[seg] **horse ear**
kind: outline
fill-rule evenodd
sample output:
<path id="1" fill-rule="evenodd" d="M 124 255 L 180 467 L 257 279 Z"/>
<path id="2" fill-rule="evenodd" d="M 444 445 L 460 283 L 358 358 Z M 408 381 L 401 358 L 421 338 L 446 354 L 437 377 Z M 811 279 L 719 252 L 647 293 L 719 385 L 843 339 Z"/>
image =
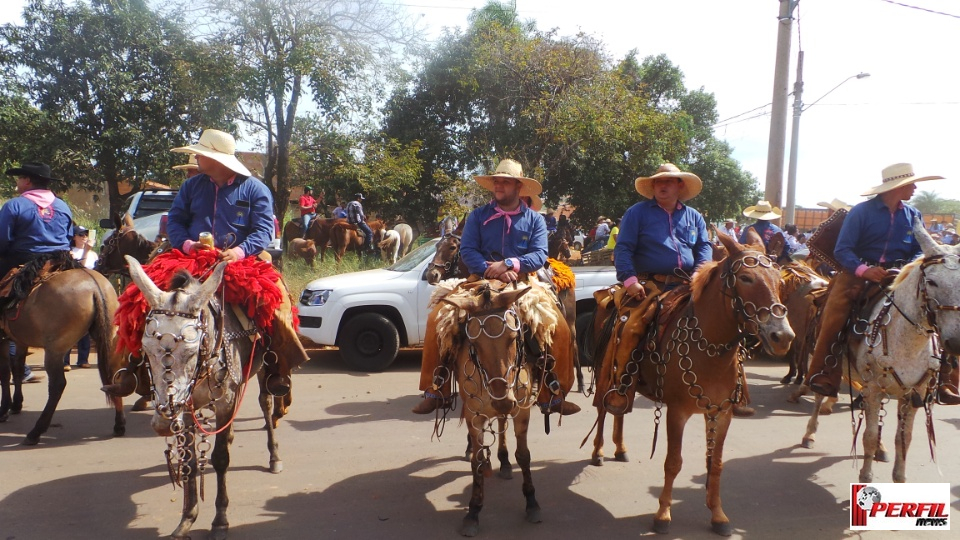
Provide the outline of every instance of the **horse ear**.
<path id="1" fill-rule="evenodd" d="M 115 230 L 119 231 L 122 227 L 123 225 L 123 218 L 122 214 L 118 213 L 115 213 L 113 217 L 114 217 L 114 222 Z"/>
<path id="2" fill-rule="evenodd" d="M 207 304 L 217 291 L 223 278 L 227 262 L 220 262 L 214 269 L 212 273 L 201 286 L 198 292 L 194 297 L 197 303 L 195 307 L 199 308 Z"/>
<path id="3" fill-rule="evenodd" d="M 132 229 L 135 227 L 132 216 L 128 213 L 127 213 L 123 215 L 123 226 L 127 228 Z"/>
<path id="4" fill-rule="evenodd" d="M 148 304 L 152 308 L 161 305 L 163 291 L 158 287 L 154 283 L 145 273 L 141 265 L 136 259 L 129 255 L 123 256 L 128 263 L 130 275 L 132 280 L 140 290 Z"/>
<path id="5" fill-rule="evenodd" d="M 777 232 L 771 239 L 766 250 L 767 255 L 775 259 L 778 259 L 782 253 L 786 240 L 781 232 Z"/>
<path id="6" fill-rule="evenodd" d="M 929 256 L 945 252 L 942 246 L 935 241 L 926 230 L 921 219 L 915 219 L 913 226 L 914 235 L 920 245 L 923 252 L 924 256 Z"/>
<path id="7" fill-rule="evenodd" d="M 743 251 L 743 246 L 730 236 L 718 230 L 717 234 L 718 238 L 723 246 L 726 250 L 729 256 Z M 760 249 L 762 252 L 762 241 Z"/>
<path id="8" fill-rule="evenodd" d="M 494 302 L 498 307 L 505 308 L 513 304 L 521 297 L 528 292 L 532 290 L 532 287 L 526 287 L 521 289 L 507 288 L 500 292 L 496 297 Z"/>
<path id="9" fill-rule="evenodd" d="M 479 305 L 478 299 L 482 297 L 470 295 L 448 295 L 440 300 L 449 303 L 465 311 L 475 311 Z"/>
<path id="10" fill-rule="evenodd" d="M 762 238 L 755 228 L 751 227 L 747 229 L 745 240 L 747 242 L 741 246 L 746 247 L 750 247 L 758 251 L 766 253 L 765 245 Z"/>

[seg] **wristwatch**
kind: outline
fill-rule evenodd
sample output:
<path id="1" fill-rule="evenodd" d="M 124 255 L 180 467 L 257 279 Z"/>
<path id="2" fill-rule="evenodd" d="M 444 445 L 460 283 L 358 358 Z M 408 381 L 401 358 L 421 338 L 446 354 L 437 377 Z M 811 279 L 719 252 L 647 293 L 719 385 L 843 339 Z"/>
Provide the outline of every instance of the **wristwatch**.
<path id="1" fill-rule="evenodd" d="M 511 259 L 507 259 L 504 261 L 505 267 L 506 265 L 507 270 L 511 271 L 515 270 L 513 260 Z"/>

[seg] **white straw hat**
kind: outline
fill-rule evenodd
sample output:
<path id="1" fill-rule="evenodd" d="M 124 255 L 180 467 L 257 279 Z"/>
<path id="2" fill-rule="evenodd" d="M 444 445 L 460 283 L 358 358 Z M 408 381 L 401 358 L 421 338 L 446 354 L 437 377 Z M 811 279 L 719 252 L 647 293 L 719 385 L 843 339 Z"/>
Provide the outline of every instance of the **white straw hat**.
<path id="1" fill-rule="evenodd" d="M 199 168 L 197 163 L 195 154 L 190 154 L 187 164 L 183 164 L 174 166 L 171 168 L 175 170 L 180 170 L 197 169 Z"/>
<path id="2" fill-rule="evenodd" d="M 235 173 L 247 176 L 253 175 L 235 156 L 236 144 L 232 135 L 218 130 L 206 129 L 201 135 L 198 143 L 190 146 L 174 148 L 172 152 L 195 154 L 201 155 L 217 161 Z"/>
<path id="3" fill-rule="evenodd" d="M 773 220 L 781 218 L 782 213 L 781 209 L 775 208 L 767 201 L 758 201 L 757 205 L 751 206 L 744 209 L 743 214 L 746 217 L 761 220 Z"/>
<path id="4" fill-rule="evenodd" d="M 494 177 L 507 177 L 519 179 L 521 183 L 520 196 L 526 196 L 539 195 L 542 191 L 542 187 L 540 183 L 532 178 L 524 177 L 522 167 L 517 161 L 510 159 L 504 159 L 498 165 L 494 173 L 490 175 L 479 175 L 474 177 L 475 181 L 482 187 L 490 191 L 494 190 Z"/>
<path id="5" fill-rule="evenodd" d="M 862 196 L 869 196 L 893 190 L 906 185 L 922 181 L 945 179 L 941 176 L 929 176 L 919 177 L 915 175 L 912 164 L 908 163 L 899 163 L 887 167 L 882 170 L 882 184 L 874 187 L 863 193 Z"/>
<path id="6" fill-rule="evenodd" d="M 828 209 L 832 211 L 836 211 L 841 209 L 850 210 L 851 206 L 840 200 L 835 197 L 832 201 L 828 202 L 818 202 L 817 205 Z"/>
<path id="7" fill-rule="evenodd" d="M 695 197 L 702 191 L 702 180 L 695 174 L 681 171 L 677 166 L 671 163 L 666 163 L 659 166 L 657 173 L 649 177 L 638 177 L 635 181 L 635 189 L 643 196 L 649 199 L 654 199 L 654 194 L 653 181 L 659 178 L 677 178 L 683 180 L 683 185 L 677 198 L 681 201 L 686 201 Z"/>

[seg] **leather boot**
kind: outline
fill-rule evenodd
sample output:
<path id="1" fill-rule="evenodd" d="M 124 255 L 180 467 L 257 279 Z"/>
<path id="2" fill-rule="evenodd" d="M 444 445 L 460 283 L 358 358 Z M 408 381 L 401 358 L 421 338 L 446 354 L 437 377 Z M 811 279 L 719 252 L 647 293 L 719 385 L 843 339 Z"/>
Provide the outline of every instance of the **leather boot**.
<path id="1" fill-rule="evenodd" d="M 815 392 L 828 397 L 837 397 L 842 375 L 841 359 L 834 356 L 828 364 L 827 357 L 833 355 L 833 349 L 839 335 L 844 329 L 849 318 L 852 306 L 866 282 L 847 271 L 838 273 L 831 285 L 821 318 L 819 334 L 805 383 Z"/>
<path id="2" fill-rule="evenodd" d="M 544 403 L 539 404 L 541 410 L 544 414 L 553 413 L 558 413 L 564 416 L 572 415 L 581 411 L 580 407 L 574 403 L 562 398 L 558 396 L 555 396 L 548 405 Z"/>
<path id="3" fill-rule="evenodd" d="M 442 398 L 440 394 L 434 394 L 429 392 L 425 392 L 423 400 L 415 407 L 411 410 L 415 414 L 427 414 L 432 413 L 439 408 L 448 409 L 452 406 L 452 398 Z"/>
<path id="4" fill-rule="evenodd" d="M 125 397 L 131 395 L 137 390 L 139 382 L 138 378 L 136 374 L 142 365 L 142 358 L 140 360 L 126 366 L 113 375 L 113 383 L 108 385 L 102 386 L 101 390 L 111 397 Z"/>
<path id="5" fill-rule="evenodd" d="M 292 386 L 291 374 L 293 369 L 308 361 L 309 357 L 298 337 L 293 324 L 292 301 L 284 283 L 281 279 L 277 283 L 280 288 L 284 301 L 275 311 L 270 346 L 270 350 L 276 353 L 276 362 L 267 362 L 264 367 L 267 374 L 266 388 L 272 395 L 280 397 L 288 395 Z"/>
<path id="6" fill-rule="evenodd" d="M 732 410 L 733 415 L 736 417 L 751 417 L 755 415 L 756 411 L 754 408 L 744 404 L 734 404 Z"/>
<path id="7" fill-rule="evenodd" d="M 953 365 L 957 358 L 952 356 L 941 362 L 939 377 L 940 382 L 937 392 L 937 399 L 940 404 L 945 405 L 955 405 L 960 404 L 960 373 L 960 369 Z"/>

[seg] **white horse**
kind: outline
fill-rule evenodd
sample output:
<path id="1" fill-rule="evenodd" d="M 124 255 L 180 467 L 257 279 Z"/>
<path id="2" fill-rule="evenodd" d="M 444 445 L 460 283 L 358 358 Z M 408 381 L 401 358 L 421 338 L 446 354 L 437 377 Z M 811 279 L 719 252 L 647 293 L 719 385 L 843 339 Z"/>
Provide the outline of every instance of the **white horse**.
<path id="1" fill-rule="evenodd" d="M 381 251 L 381 256 L 385 262 L 396 263 L 401 241 L 400 233 L 395 230 L 388 230 L 383 233 L 383 239 L 378 245 Z"/>
<path id="2" fill-rule="evenodd" d="M 936 243 L 917 220 L 912 229 L 923 251 L 923 257 L 905 266 L 887 293 L 887 297 L 872 308 L 863 337 L 851 343 L 843 362 L 844 375 L 851 374 L 851 382 L 862 386 L 865 426 L 863 437 L 864 459 L 858 480 L 863 483 L 873 481 L 872 466 L 874 459 L 886 461 L 886 453 L 880 441 L 879 419 L 884 399 L 896 400 L 896 453 L 892 477 L 895 482 L 906 482 L 905 461 L 911 441 L 917 404 L 936 391 L 935 378 L 939 368 L 939 351 L 934 349 L 934 339 L 937 333 L 944 349 L 953 354 L 960 352 L 960 246 L 946 246 Z M 817 394 L 815 406 L 802 442 L 805 448 L 813 448 L 823 396 Z"/>
<path id="3" fill-rule="evenodd" d="M 400 236 L 399 257 L 405 256 L 410 250 L 413 239 L 413 230 L 411 226 L 405 223 L 401 223 L 394 226 L 393 230 L 399 233 Z"/>

